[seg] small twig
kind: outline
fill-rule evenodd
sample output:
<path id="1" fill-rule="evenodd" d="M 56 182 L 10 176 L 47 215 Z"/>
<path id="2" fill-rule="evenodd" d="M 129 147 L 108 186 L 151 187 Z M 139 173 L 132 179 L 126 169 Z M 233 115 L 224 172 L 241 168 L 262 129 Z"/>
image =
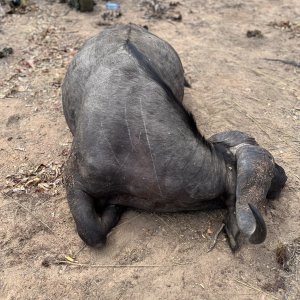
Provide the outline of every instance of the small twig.
<path id="1" fill-rule="evenodd" d="M 237 111 L 238 110 L 241 114 L 242 113 L 254 123 L 255 123 L 256 126 L 271 140 L 272 140 L 269 134 L 262 127 L 256 120 L 253 116 L 248 113 L 246 113 L 244 112 L 242 107 L 235 101 L 231 101 L 238 107 L 239 107 L 239 109 L 235 107 Z"/>
<path id="2" fill-rule="evenodd" d="M 174 26 L 175 26 L 177 25 L 173 22 L 167 19 L 164 20 L 166 21 Z"/>
<path id="3" fill-rule="evenodd" d="M 249 284 L 239 280 L 235 280 L 236 282 L 245 286 L 249 288 L 257 291 L 268 295 L 274 299 L 278 300 L 280 298 L 278 298 L 273 295 L 258 288 Z"/>
<path id="4" fill-rule="evenodd" d="M 298 175 L 294 174 L 293 174 L 296 178 L 300 180 L 300 177 Z"/>
<path id="5" fill-rule="evenodd" d="M 22 151 L 22 152 L 26 151 L 25 148 L 19 147 L 13 149 L 15 150 Z"/>
<path id="6" fill-rule="evenodd" d="M 294 61 L 288 60 L 278 59 L 274 59 L 264 58 L 264 60 L 269 61 L 278 62 L 282 62 L 280 63 L 291 65 L 295 67 L 300 68 L 300 63 L 298 63 Z"/>
<path id="7" fill-rule="evenodd" d="M 178 237 L 178 233 L 172 226 L 168 224 L 169 223 L 165 221 L 162 217 L 157 214 L 154 215 L 164 224 Z"/>
<path id="8" fill-rule="evenodd" d="M 67 10 L 63 15 L 63 16 L 67 16 L 72 10 L 71 8 Z"/>
<path id="9" fill-rule="evenodd" d="M 84 244 L 74 255 L 73 257 L 76 258 L 80 252 L 84 249 L 86 249 L 84 248 L 88 245 Z"/>
<path id="10" fill-rule="evenodd" d="M 255 98 L 257 97 L 251 96 L 249 95 L 244 93 L 244 96 L 248 98 L 249 99 L 255 100 L 256 101 L 260 103 L 266 100 Z"/>
<path id="11" fill-rule="evenodd" d="M 223 222 L 219 229 L 214 236 L 214 237 L 211 244 L 210 245 L 208 250 L 207 253 L 213 250 L 216 244 L 218 237 L 225 226 L 225 225 Z"/>
<path id="12" fill-rule="evenodd" d="M 80 263 L 72 262 L 65 260 L 67 261 L 58 261 L 55 263 L 62 264 L 66 264 L 83 267 L 103 268 L 156 268 L 169 267 L 180 266 L 190 264 L 188 263 L 179 263 L 167 265 L 124 265 L 118 264 L 120 265 L 115 265 L 103 264 L 105 265 L 92 264 Z"/>
<path id="13" fill-rule="evenodd" d="M 23 209 L 25 210 L 38 221 L 44 226 L 53 234 L 55 235 L 54 231 L 45 223 L 35 215 L 26 207 L 14 199 L 10 195 L 3 193 L 1 193 L 5 196 L 6 196 L 10 197 L 12 201 Z"/>
<path id="14" fill-rule="evenodd" d="M 296 262 L 296 274 L 295 279 L 296 277 L 296 282 L 298 282 L 298 272 L 299 270 L 298 265 L 300 261 L 297 257 Z"/>

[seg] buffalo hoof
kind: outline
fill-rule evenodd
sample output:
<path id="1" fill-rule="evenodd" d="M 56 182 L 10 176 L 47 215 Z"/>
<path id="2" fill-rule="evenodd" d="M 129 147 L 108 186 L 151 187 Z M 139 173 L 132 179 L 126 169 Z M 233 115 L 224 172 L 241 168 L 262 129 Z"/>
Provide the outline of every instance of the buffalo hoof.
<path id="1" fill-rule="evenodd" d="M 239 248 L 239 243 L 238 239 L 239 235 L 239 229 L 237 223 L 235 211 L 230 209 L 224 221 L 225 225 L 224 230 L 227 236 L 227 239 L 230 247 L 233 252 L 236 252 Z"/>

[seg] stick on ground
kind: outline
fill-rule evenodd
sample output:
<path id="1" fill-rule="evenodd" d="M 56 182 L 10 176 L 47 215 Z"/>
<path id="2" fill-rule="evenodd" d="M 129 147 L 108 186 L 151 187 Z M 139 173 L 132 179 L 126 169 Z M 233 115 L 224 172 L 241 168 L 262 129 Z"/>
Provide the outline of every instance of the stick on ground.
<path id="1" fill-rule="evenodd" d="M 211 244 L 210 245 L 208 250 L 207 253 L 213 250 L 216 244 L 218 237 L 223 229 L 225 225 L 223 222 L 222 224 L 214 236 L 214 237 Z"/>

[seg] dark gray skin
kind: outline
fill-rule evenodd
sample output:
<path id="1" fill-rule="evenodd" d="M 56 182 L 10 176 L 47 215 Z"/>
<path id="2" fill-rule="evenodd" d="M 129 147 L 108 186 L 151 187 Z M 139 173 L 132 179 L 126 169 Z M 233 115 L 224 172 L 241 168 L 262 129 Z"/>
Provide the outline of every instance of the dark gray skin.
<path id="1" fill-rule="evenodd" d="M 140 27 L 130 24 L 111 27 L 85 43 L 70 65 L 63 86 L 63 107 L 66 120 L 74 137 L 70 156 L 66 165 L 65 178 L 68 202 L 80 236 L 89 246 L 100 247 L 106 240 L 106 236 L 117 223 L 125 206 L 155 212 L 175 212 L 219 208 L 226 207 L 229 211 L 224 223 L 232 250 L 238 249 L 238 233 L 246 235 L 252 243 L 260 243 L 266 238 L 266 226 L 256 206 L 265 199 L 269 190 L 272 198 L 277 197 L 287 178 L 282 168 L 275 164 L 272 155 L 257 144 L 254 139 L 246 134 L 236 131 L 217 134 L 206 141 L 197 128 L 193 116 L 182 105 L 184 90 L 184 74 L 181 62 L 175 50 L 167 43 Z"/>

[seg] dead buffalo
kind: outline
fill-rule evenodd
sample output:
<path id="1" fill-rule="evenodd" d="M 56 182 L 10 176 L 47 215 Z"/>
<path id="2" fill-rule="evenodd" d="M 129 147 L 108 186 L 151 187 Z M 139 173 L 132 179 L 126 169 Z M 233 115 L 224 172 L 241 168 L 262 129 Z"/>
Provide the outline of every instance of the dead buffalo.
<path id="1" fill-rule="evenodd" d="M 63 86 L 63 105 L 66 121 L 74 137 L 70 156 L 66 165 L 65 179 L 68 202 L 80 236 L 88 245 L 98 247 L 104 243 L 109 232 L 118 222 L 124 207 L 131 207 L 154 212 L 174 212 L 227 207 L 228 213 L 225 219 L 225 227 L 231 247 L 234 251 L 238 247 L 237 238 L 239 234 L 248 237 L 251 243 L 262 243 L 266 236 L 266 226 L 257 206 L 267 198 L 277 197 L 285 183 L 286 179 L 284 170 L 274 162 L 273 156 L 248 135 L 237 131 L 219 133 L 206 140 L 197 128 L 193 115 L 185 109 L 182 103 L 184 92 L 184 71 L 180 60 L 174 49 L 166 42 L 142 28 L 131 24 L 114 26 L 87 41 L 73 60 L 66 75 Z"/>

